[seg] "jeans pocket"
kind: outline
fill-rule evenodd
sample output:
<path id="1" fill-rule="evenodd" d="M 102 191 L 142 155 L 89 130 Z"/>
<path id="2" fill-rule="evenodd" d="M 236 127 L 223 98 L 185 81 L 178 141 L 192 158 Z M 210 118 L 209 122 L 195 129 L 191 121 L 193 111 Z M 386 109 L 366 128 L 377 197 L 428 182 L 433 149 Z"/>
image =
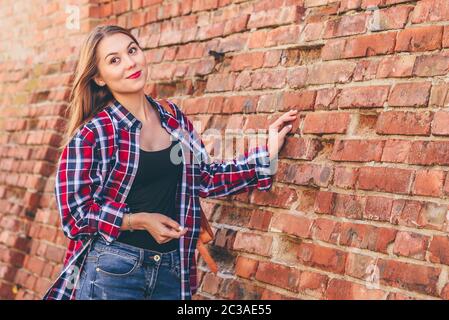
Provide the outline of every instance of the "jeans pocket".
<path id="1" fill-rule="evenodd" d="M 128 256 L 113 252 L 103 251 L 98 257 L 96 269 L 99 273 L 115 277 L 126 276 L 134 272 L 137 268 L 139 263 L 139 258 L 135 257 Z"/>
<path id="2" fill-rule="evenodd" d="M 181 277 L 181 272 L 180 261 L 179 257 L 177 257 L 173 260 L 173 264 L 171 268 L 170 272 L 175 275 L 177 279 L 180 279 Z"/>

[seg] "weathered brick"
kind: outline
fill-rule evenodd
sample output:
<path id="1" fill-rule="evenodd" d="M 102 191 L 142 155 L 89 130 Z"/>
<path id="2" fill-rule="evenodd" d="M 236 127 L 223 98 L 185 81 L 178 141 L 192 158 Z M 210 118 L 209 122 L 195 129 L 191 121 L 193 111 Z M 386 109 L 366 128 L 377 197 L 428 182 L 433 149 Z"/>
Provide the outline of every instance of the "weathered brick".
<path id="1" fill-rule="evenodd" d="M 445 172 L 438 170 L 417 170 L 412 192 L 414 194 L 428 196 L 432 196 L 437 197 L 442 195 L 442 190 L 444 182 L 445 176 Z"/>
<path id="2" fill-rule="evenodd" d="M 444 264 L 449 265 L 449 238 L 446 236 L 433 236 L 432 240 L 430 242 L 429 251 L 430 253 L 429 257 L 431 262 L 440 263 Z"/>
<path id="3" fill-rule="evenodd" d="M 362 285 L 345 280 L 336 279 L 332 279 L 329 283 L 326 293 L 326 299 L 333 300 L 376 300 L 385 299 L 387 293 L 379 289 L 368 288 L 367 286 Z"/>
<path id="4" fill-rule="evenodd" d="M 327 112 L 325 113 L 308 113 L 305 118 L 304 122 L 303 133 L 310 134 L 324 134 L 341 133 L 345 133 L 348 129 L 350 121 L 350 113 L 332 112 Z"/>
<path id="5" fill-rule="evenodd" d="M 255 277 L 256 280 L 271 284 L 272 285 L 292 291 L 297 292 L 300 280 L 301 271 L 297 269 L 269 262 L 260 262 L 258 266 L 257 271 Z"/>
<path id="6" fill-rule="evenodd" d="M 396 45 L 395 50 L 397 52 L 407 51 L 411 52 L 432 51 L 432 50 L 441 49 L 442 45 L 443 27 L 441 26 L 426 26 L 422 27 L 406 29 L 398 33 Z"/>
<path id="7" fill-rule="evenodd" d="M 259 261 L 250 258 L 239 256 L 237 259 L 236 263 L 235 270 L 236 275 L 245 278 L 249 279 L 253 277 L 256 273 Z"/>
<path id="8" fill-rule="evenodd" d="M 237 232 L 233 248 L 235 250 L 243 251 L 251 253 L 255 253 L 264 256 L 270 256 L 271 250 L 272 241 L 272 237 L 245 232 Z"/>
<path id="9" fill-rule="evenodd" d="M 437 284 L 439 275 L 441 271 L 441 269 L 430 266 L 417 265 L 399 261 L 379 259 L 378 264 L 381 283 L 408 290 L 435 296 L 437 295 Z"/>
<path id="10" fill-rule="evenodd" d="M 398 232 L 394 245 L 393 252 L 397 255 L 409 257 L 417 259 L 424 260 L 427 248 L 429 241 L 429 237 L 415 233 L 403 231 Z"/>
<path id="11" fill-rule="evenodd" d="M 432 83 L 425 82 L 421 83 L 402 83 L 394 85 L 389 96 L 388 101 L 389 106 L 394 107 L 418 107 L 427 106 L 429 100 L 431 84 Z"/>
<path id="12" fill-rule="evenodd" d="M 277 231 L 302 238 L 310 238 L 311 229 L 312 223 L 313 225 L 313 220 L 303 216 L 299 216 L 290 214 L 277 214 L 273 219 L 271 226 L 271 231 Z"/>
<path id="13" fill-rule="evenodd" d="M 430 135 L 431 124 L 433 115 L 429 112 L 409 112 L 391 111 L 383 112 L 379 115 L 377 123 L 376 132 L 379 134 L 386 134 L 409 135 Z"/>
<path id="14" fill-rule="evenodd" d="M 340 108 L 369 108 L 382 107 L 387 100 L 388 94 L 390 87 L 388 86 L 365 86 L 361 87 L 353 87 L 343 88 L 340 95 L 338 104 Z"/>
<path id="15" fill-rule="evenodd" d="M 380 161 L 383 149 L 384 141 L 374 140 L 337 140 L 334 145 L 333 152 L 330 159 L 334 161 L 354 161 L 361 162 L 376 161 Z"/>
<path id="16" fill-rule="evenodd" d="M 345 264 L 347 253 L 343 251 L 331 248 L 321 246 L 316 244 L 306 243 L 302 243 L 299 248 L 297 255 L 299 262 L 312 267 L 340 274 L 344 273 Z"/>
<path id="17" fill-rule="evenodd" d="M 409 193 L 410 189 L 410 183 L 412 176 L 413 171 L 405 169 L 390 168 L 384 167 L 362 167 L 359 172 L 358 187 L 364 190 L 368 190 L 388 192 L 405 194 Z"/>

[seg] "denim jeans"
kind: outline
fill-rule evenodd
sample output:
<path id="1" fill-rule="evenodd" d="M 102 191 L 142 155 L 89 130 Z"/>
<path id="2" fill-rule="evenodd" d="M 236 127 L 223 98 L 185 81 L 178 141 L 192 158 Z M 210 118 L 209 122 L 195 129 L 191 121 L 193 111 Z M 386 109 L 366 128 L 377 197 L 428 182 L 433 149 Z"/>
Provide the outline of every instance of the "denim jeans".
<path id="1" fill-rule="evenodd" d="M 78 287 L 75 298 L 77 300 L 181 300 L 180 256 L 179 249 L 164 253 L 140 248 L 115 241 L 107 246 L 103 239 L 99 238 L 92 245 L 81 273 Z"/>

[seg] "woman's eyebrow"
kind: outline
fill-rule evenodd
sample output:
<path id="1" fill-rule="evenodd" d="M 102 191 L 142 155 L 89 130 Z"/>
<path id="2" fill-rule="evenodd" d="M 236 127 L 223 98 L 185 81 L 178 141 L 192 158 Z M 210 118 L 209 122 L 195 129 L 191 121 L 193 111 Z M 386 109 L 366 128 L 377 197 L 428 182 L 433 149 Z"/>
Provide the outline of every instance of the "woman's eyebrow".
<path id="1" fill-rule="evenodd" d="M 106 58 L 110 55 L 115 54 L 119 54 L 117 52 L 113 52 L 111 53 L 110 53 L 107 55 L 106 56 L 104 59 L 106 60 Z M 127 49 L 132 43 L 133 45 L 134 41 L 132 41 L 128 44 Z"/>

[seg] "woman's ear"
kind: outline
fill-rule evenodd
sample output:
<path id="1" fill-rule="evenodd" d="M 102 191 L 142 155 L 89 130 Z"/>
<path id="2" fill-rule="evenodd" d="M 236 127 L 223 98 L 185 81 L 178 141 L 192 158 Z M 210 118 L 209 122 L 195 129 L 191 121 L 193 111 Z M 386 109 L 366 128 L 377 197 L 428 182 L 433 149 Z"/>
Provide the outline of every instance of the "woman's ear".
<path id="1" fill-rule="evenodd" d="M 95 79 L 94 80 L 97 85 L 101 87 L 105 86 L 105 82 L 100 78 L 102 77 L 97 76 L 93 78 Z"/>

